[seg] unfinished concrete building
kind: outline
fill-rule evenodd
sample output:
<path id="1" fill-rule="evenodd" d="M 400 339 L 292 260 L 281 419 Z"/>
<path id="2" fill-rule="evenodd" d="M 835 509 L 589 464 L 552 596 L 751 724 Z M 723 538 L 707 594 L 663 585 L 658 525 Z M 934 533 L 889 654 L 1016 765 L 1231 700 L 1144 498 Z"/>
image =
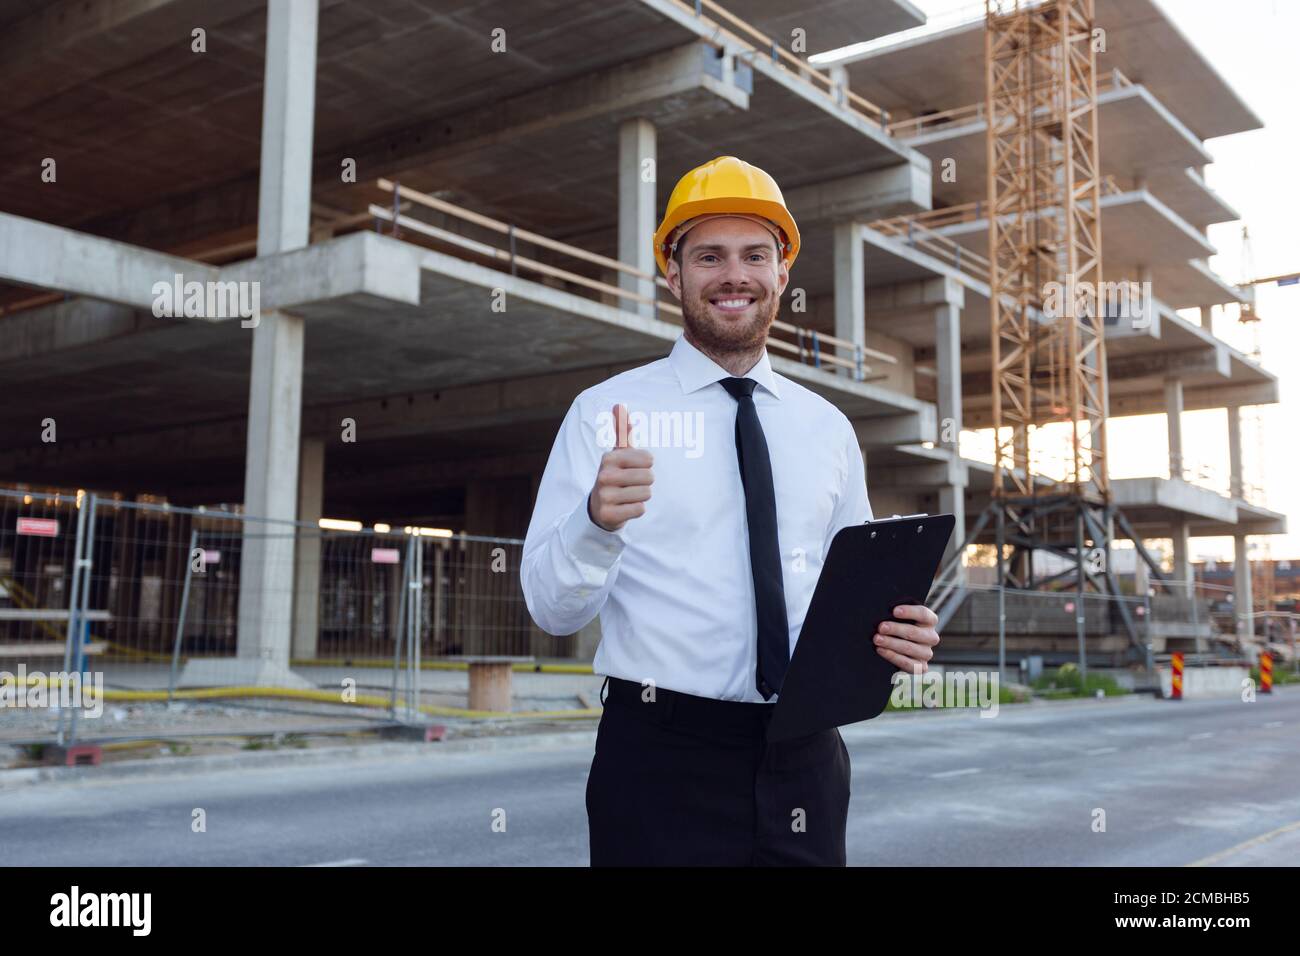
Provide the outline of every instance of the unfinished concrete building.
<path id="1" fill-rule="evenodd" d="M 920 25 L 924 17 L 906 0 L 860 2 L 457 0 L 224 0 L 61 1 L 46 5 L 0 4 L 5 89 L 0 159 L 0 482 L 19 488 L 93 489 L 192 505 L 242 504 L 247 514 L 315 523 L 323 516 L 521 537 L 557 425 L 576 393 L 618 371 L 663 356 L 680 331 L 680 314 L 656 273 L 649 240 L 676 176 L 715 155 L 737 154 L 775 176 L 803 232 L 803 246 L 770 347 L 773 367 L 836 403 L 857 426 L 874 514 L 953 511 L 963 529 L 988 499 L 992 467 L 959 453 L 960 432 L 989 424 L 987 240 L 982 20 L 880 48 L 827 68 L 810 68 L 806 57 Z M 1237 607 L 1251 607 L 1246 535 L 1284 532 L 1286 520 L 1248 495 L 1242 480 L 1240 408 L 1277 401 L 1277 378 L 1174 310 L 1243 301 L 1243 292 L 1208 268 L 1207 226 L 1236 216 L 1204 183 L 1205 139 L 1260 126 L 1260 121 L 1150 0 L 1097 0 L 1096 18 L 1110 39 L 1099 60 L 1106 275 L 1151 284 L 1149 313 L 1106 329 L 1111 415 L 1169 413 L 1170 474 L 1114 481 L 1116 498 L 1142 537 L 1174 539 L 1174 578 L 1189 579 L 1190 537 L 1233 534 L 1238 544 Z M 315 655 L 319 579 L 259 539 L 245 542 L 237 657 L 280 663 Z M 1227 408 L 1233 481 L 1227 494 L 1187 480 L 1180 458 L 1182 409 Z M 187 282 L 234 291 L 256 286 L 257 321 L 244 309 L 182 308 Z M 990 660 L 988 628 L 953 616 L 949 660 Z M 567 642 L 532 633 L 533 654 L 590 656 L 596 628 Z M 1069 641 L 1039 640 L 1030 626 L 1015 649 L 1070 657 Z M 1099 628 L 1097 649 L 1122 664 L 1129 649 Z M 175 308 L 158 315 L 159 286 L 176 278 Z"/>

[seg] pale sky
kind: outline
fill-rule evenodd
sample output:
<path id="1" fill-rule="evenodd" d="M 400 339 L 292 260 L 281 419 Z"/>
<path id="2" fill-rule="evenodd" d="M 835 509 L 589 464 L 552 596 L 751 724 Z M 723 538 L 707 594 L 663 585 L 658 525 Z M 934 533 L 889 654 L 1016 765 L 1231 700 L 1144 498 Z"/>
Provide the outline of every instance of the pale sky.
<path id="1" fill-rule="evenodd" d="M 1220 252 L 1209 260 L 1212 268 L 1234 283 L 1242 279 L 1242 223 L 1250 229 L 1254 278 L 1300 271 L 1300 198 L 1292 165 L 1300 155 L 1300 112 L 1295 103 L 1300 84 L 1296 38 L 1300 36 L 1300 1 L 1281 0 L 1155 0 L 1263 121 L 1264 129 L 1206 141 L 1215 162 L 1206 169 L 1207 182 L 1243 219 L 1210 227 L 1209 240 Z M 1267 506 L 1288 516 L 1289 535 L 1255 536 L 1252 557 L 1300 558 L 1300 409 L 1300 284 L 1281 288 L 1273 284 L 1257 288 L 1256 312 L 1263 367 L 1279 376 L 1280 404 L 1243 410 L 1243 456 L 1246 482 L 1264 487 Z M 1112 419 L 1109 426 L 1110 475 L 1119 478 L 1168 474 L 1167 429 L 1163 414 Z M 1228 452 L 1225 410 L 1187 411 L 1183 417 L 1184 460 L 1221 479 L 1226 492 Z M 1214 333 L 1247 354 L 1253 348 L 1252 333 L 1238 322 L 1235 308 L 1214 309 Z M 983 7 L 965 0 L 911 0 L 928 15 L 952 26 L 954 10 L 978 14 Z M 1232 558 L 1232 538 L 1197 538 L 1192 541 L 1192 557 Z M 978 457 L 992 460 L 991 437 L 987 451 Z M 1179 313 L 1198 322 L 1196 310 Z M 1105 142 L 1100 143 L 1104 166 Z"/>

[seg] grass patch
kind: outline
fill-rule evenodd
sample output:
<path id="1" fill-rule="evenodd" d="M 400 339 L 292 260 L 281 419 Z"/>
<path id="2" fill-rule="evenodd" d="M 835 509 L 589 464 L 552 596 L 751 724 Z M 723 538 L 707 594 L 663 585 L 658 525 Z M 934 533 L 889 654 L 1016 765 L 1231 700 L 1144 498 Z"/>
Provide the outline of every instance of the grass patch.
<path id="1" fill-rule="evenodd" d="M 1075 663 L 1066 663 L 1057 668 L 1053 673 L 1043 675 L 1033 681 L 1031 685 L 1038 696 L 1049 699 L 1080 697 L 1096 697 L 1099 690 L 1106 696 L 1117 696 L 1129 693 L 1110 676 L 1091 672 L 1084 679 Z"/>
<path id="2" fill-rule="evenodd" d="M 1300 683 L 1300 675 L 1291 669 L 1291 665 L 1279 668 L 1279 662 L 1275 660 L 1272 673 L 1273 679 L 1273 687 L 1287 684 Z M 1250 671 L 1250 675 L 1258 689 L 1260 681 L 1259 665 L 1255 664 Z"/>
<path id="3" fill-rule="evenodd" d="M 979 705 L 978 695 L 973 684 L 967 684 L 966 707 L 962 708 L 951 707 L 944 700 L 945 695 L 940 688 L 938 693 L 930 691 L 930 699 L 937 697 L 937 702 L 921 707 L 911 706 L 911 699 L 910 695 L 902 706 L 895 703 L 895 692 L 892 691 L 885 708 L 886 712 L 914 711 L 921 709 L 929 710 L 944 709 L 978 709 Z M 998 692 L 999 705 L 1027 702 L 1028 698 L 1027 694 L 1017 692 L 999 683 Z M 925 685 L 922 683 L 921 698 L 924 702 L 927 698 Z"/>

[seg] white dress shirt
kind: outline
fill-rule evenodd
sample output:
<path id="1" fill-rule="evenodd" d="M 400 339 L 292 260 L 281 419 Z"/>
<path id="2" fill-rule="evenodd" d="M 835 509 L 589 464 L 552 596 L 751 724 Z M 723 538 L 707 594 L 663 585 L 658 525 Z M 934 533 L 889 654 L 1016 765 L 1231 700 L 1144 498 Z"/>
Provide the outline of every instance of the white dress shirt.
<path id="1" fill-rule="evenodd" d="M 541 481 L 522 556 L 521 580 L 527 606 L 538 626 L 555 636 L 575 633 L 599 615 L 602 635 L 593 663 L 595 673 L 705 697 L 762 702 L 756 687 L 757 628 L 744 495 L 734 442 L 738 403 L 717 382 L 732 375 L 680 336 L 667 357 L 617 375 L 578 394 L 562 423 Z M 753 397 L 771 459 L 790 646 L 792 655 L 830 542 L 840 528 L 872 519 L 861 452 L 852 425 L 834 405 L 803 386 L 773 371 L 767 352 L 745 376 L 758 382 Z M 654 478 L 645 512 L 612 533 L 592 523 L 586 505 L 604 452 L 614 446 L 613 405 L 628 407 L 631 445 L 651 451 Z"/>

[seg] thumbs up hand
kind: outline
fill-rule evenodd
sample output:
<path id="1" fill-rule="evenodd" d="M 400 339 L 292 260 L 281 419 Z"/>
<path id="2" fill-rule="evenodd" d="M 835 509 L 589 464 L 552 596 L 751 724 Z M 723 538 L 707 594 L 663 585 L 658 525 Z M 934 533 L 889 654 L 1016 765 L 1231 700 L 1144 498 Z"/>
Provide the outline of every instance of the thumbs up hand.
<path id="1" fill-rule="evenodd" d="M 615 447 L 603 455 L 595 482 L 588 499 L 588 512 L 594 523 L 607 531 L 618 531 L 628 520 L 645 514 L 645 503 L 651 495 L 653 457 L 649 451 L 632 447 L 628 437 L 628 413 L 625 406 L 618 404 L 613 407 L 616 436 Z"/>

